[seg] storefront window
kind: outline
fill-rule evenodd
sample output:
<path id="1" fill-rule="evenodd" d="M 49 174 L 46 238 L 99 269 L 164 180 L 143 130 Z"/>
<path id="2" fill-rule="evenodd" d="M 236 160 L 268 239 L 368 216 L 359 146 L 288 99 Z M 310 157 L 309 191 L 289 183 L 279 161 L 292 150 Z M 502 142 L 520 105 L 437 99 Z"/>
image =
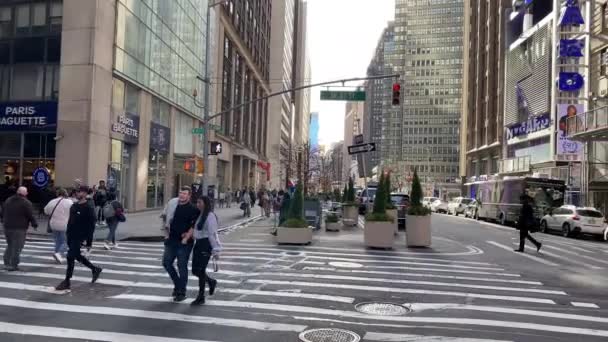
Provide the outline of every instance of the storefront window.
<path id="1" fill-rule="evenodd" d="M 17 159 L 0 159 L 0 184 L 12 186 L 17 186 L 22 183 L 20 183 L 20 161 Z"/>
<path id="2" fill-rule="evenodd" d="M 169 121 L 170 123 L 170 105 L 163 101 L 158 99 L 159 98 L 154 97 L 152 101 L 152 121 L 163 126 L 168 127 L 170 126 Z"/>
<path id="3" fill-rule="evenodd" d="M 131 178 L 131 145 L 127 144 L 115 139 L 112 139 L 111 145 L 110 168 L 109 166 L 108 182 L 110 187 L 116 192 L 118 200 L 122 203 L 125 208 L 129 208 L 130 199 L 129 190 L 129 182 Z"/>
<path id="4" fill-rule="evenodd" d="M 56 143 L 54 139 L 55 134 L 26 133 L 24 141 L 24 158 L 55 158 L 55 151 Z"/>
<path id="5" fill-rule="evenodd" d="M 155 150 L 150 150 L 147 192 L 147 208 L 153 208 L 162 207 L 165 202 L 164 190 L 167 173 L 167 156 L 165 153 L 161 153 Z"/>
<path id="6" fill-rule="evenodd" d="M 0 135 L 0 157 L 19 157 L 21 153 L 21 133 L 12 133 L 2 132 Z"/>

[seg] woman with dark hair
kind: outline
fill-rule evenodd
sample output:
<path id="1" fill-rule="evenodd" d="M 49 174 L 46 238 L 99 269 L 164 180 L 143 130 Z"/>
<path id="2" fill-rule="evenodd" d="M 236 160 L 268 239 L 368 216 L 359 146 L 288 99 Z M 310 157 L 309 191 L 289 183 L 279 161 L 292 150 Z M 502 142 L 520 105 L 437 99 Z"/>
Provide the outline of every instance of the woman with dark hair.
<path id="1" fill-rule="evenodd" d="M 109 230 L 107 237 L 104 243 L 104 247 L 106 250 L 110 250 L 113 248 L 118 248 L 118 244 L 116 241 L 116 231 L 118 226 L 120 222 L 124 222 L 126 219 L 124 215 L 124 210 L 123 206 L 116 198 L 116 194 L 113 192 L 108 192 L 105 205 L 101 210 L 105 219 L 107 225 Z"/>
<path id="2" fill-rule="evenodd" d="M 192 273 L 199 278 L 199 292 L 197 298 L 190 304 L 195 305 L 201 305 L 205 303 L 205 284 L 209 283 L 209 295 L 213 295 L 217 285 L 217 281 L 207 275 L 206 271 L 210 258 L 219 259 L 219 254 L 221 250 L 221 246 L 217 235 L 218 225 L 217 216 L 213 213 L 210 199 L 206 196 L 200 196 L 197 201 L 197 207 L 201 212 L 195 224 L 195 228 L 192 233 L 195 240 L 192 261 Z"/>

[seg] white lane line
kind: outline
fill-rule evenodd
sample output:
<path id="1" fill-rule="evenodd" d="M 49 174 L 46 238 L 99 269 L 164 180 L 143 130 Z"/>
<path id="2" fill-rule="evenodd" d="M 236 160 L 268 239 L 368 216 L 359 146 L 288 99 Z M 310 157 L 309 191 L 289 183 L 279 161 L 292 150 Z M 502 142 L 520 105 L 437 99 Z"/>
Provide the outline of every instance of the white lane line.
<path id="1" fill-rule="evenodd" d="M 455 337 L 437 336 L 415 335 L 396 334 L 375 332 L 366 332 L 362 340 L 369 341 L 392 342 L 511 342 L 513 341 L 504 340 L 468 338 Z"/>
<path id="2" fill-rule="evenodd" d="M 103 331 L 95 331 L 44 326 L 26 325 L 0 322 L 0 333 L 6 333 L 25 336 L 37 336 L 52 337 L 64 339 L 75 339 L 93 341 L 118 342 L 211 342 L 207 340 L 174 338 L 145 335 L 119 333 Z"/>
<path id="3" fill-rule="evenodd" d="M 509 286 L 508 287 L 483 285 L 441 282 L 422 281 L 399 279 L 364 277 L 345 276 L 333 275 L 309 274 L 292 273 L 264 272 L 256 274 L 252 273 L 251 275 L 294 278 L 304 278 L 328 280 L 339 280 L 348 281 L 369 282 L 402 284 L 420 285 L 444 287 L 451 287 L 466 288 L 490 290 L 519 292 L 538 293 L 556 295 L 568 295 L 563 291 L 529 288 L 525 288 Z"/>
<path id="4" fill-rule="evenodd" d="M 335 261 L 343 261 L 361 263 L 372 263 L 389 264 L 412 265 L 434 266 L 437 267 L 461 268 L 466 269 L 473 269 L 486 270 L 501 271 L 505 270 L 503 268 L 491 267 L 469 266 L 460 265 L 456 264 L 442 264 L 434 263 L 416 262 L 404 261 L 382 260 L 360 259 L 344 258 L 334 257 L 316 256 L 308 255 L 307 258 L 314 259 L 328 260 Z"/>
<path id="5" fill-rule="evenodd" d="M 49 303 L 0 297 L 0 306 L 12 307 L 36 310 L 59 311 L 63 312 L 78 313 L 108 316 L 117 316 L 133 318 L 143 318 L 148 319 L 174 321 L 241 328 L 263 331 L 299 332 L 307 328 L 303 325 L 275 323 L 247 320 L 221 318 L 182 314 L 159 311 L 154 311 L 85 305 L 87 306 Z M 164 301 L 170 303 L 170 298 L 166 297 Z"/>
<path id="6" fill-rule="evenodd" d="M 356 300 L 352 297 L 326 295 L 321 294 L 305 293 L 300 292 L 296 293 L 292 292 L 281 292 L 257 290 L 251 290 L 232 288 L 222 288 L 217 290 L 222 293 L 226 293 L 244 295 L 278 297 L 319 300 L 351 304 Z M 40 292 L 54 294 L 65 294 L 71 291 L 56 291 L 53 287 L 47 286 L 33 285 L 22 283 L 16 283 L 0 281 L 0 288 L 11 289 L 26 291 Z M 224 281 L 220 279 L 219 284 L 221 285 Z"/>
<path id="7" fill-rule="evenodd" d="M 603 267 L 591 265 L 585 262 L 580 262 L 567 257 L 543 250 L 542 249 L 540 253 L 558 259 L 560 259 L 568 263 L 570 263 L 582 267 L 599 270 L 597 269 L 603 269 Z M 513 245 L 517 246 L 520 244 L 518 243 L 513 243 Z"/>
<path id="8" fill-rule="evenodd" d="M 419 273 L 400 273 L 390 272 L 376 271 L 354 270 L 335 270 L 335 272 L 342 273 L 354 273 L 367 274 L 390 275 L 395 275 L 413 277 L 422 277 L 446 279 L 468 280 L 486 282 L 500 282 L 517 284 L 538 285 L 542 287 L 543 283 L 538 281 L 530 281 L 510 279 L 492 278 L 486 278 L 470 277 L 462 276 L 442 275 Z"/>
<path id="9" fill-rule="evenodd" d="M 575 250 L 577 250 L 581 252 L 592 254 L 597 254 L 599 250 L 591 250 L 594 249 L 598 249 L 598 247 L 601 251 L 601 246 L 599 246 L 587 245 L 582 242 L 579 240 L 575 243 L 570 242 L 568 241 L 564 241 L 564 238 L 560 238 L 562 239 L 555 237 L 557 238 L 553 238 L 547 239 L 547 241 Z"/>
<path id="10" fill-rule="evenodd" d="M 593 303 L 575 302 L 571 302 L 572 305 L 576 307 L 593 308 L 599 308 L 599 306 Z"/>
<path id="11" fill-rule="evenodd" d="M 583 335 L 608 337 L 608 330 L 602 330 L 550 325 L 499 320 L 460 318 L 439 317 L 403 316 L 375 316 L 352 311 L 328 309 L 291 305 L 248 302 L 220 301 L 211 300 L 205 303 L 212 306 L 256 309 L 274 311 L 279 311 L 291 313 L 296 312 L 311 314 L 318 317 L 320 315 L 352 318 L 375 321 L 413 323 L 451 324 L 460 325 L 482 326 L 503 327 L 507 326 L 512 329 L 519 329 Z M 118 299 L 126 299 L 156 302 L 166 302 L 168 299 L 164 297 L 156 296 L 129 294 L 124 294 L 111 297 L 109 298 Z M 188 304 L 186 301 L 181 304 Z"/>
<path id="12" fill-rule="evenodd" d="M 608 317 L 602 317 L 572 314 L 557 312 L 534 310 L 511 308 L 507 307 L 485 306 L 448 303 L 412 303 L 411 308 L 416 312 L 421 312 L 427 310 L 464 310 L 486 312 L 511 314 L 516 315 L 533 316 L 545 318 L 549 318 L 562 319 L 571 321 L 575 320 L 580 321 L 587 322 L 608 323 Z M 585 305 L 590 303 L 581 303 Z"/>
<path id="13" fill-rule="evenodd" d="M 547 248 L 559 251 L 563 253 L 578 256 L 576 257 L 596 262 L 601 264 L 608 265 L 608 261 L 602 260 L 601 258 L 588 256 L 586 255 L 582 255 L 579 253 L 573 252 L 566 249 L 561 248 L 553 246 L 543 244 L 543 248 Z"/>
<path id="14" fill-rule="evenodd" d="M 487 243 L 516 254 L 523 257 L 539 262 L 548 266 L 559 266 L 558 264 L 548 261 L 538 257 L 533 256 L 529 254 L 521 253 L 514 252 L 513 249 L 508 246 L 500 244 L 496 242 L 492 241 L 486 241 Z"/>
<path id="15" fill-rule="evenodd" d="M 250 279 L 245 281 L 246 283 L 270 285 L 278 285 L 327 288 L 350 290 L 369 291 L 374 292 L 403 293 L 429 295 L 439 295 L 461 297 L 468 297 L 486 299 L 500 300 L 518 302 L 523 302 L 547 304 L 555 304 L 554 300 L 544 298 L 492 295 L 466 292 L 444 291 L 398 288 L 378 286 L 353 285 L 347 284 L 339 284 L 316 282 L 284 281 Z"/>
<path id="16" fill-rule="evenodd" d="M 409 271 L 424 271 L 435 272 L 454 273 L 465 274 L 488 275 L 496 276 L 513 277 L 522 277 L 518 274 L 508 273 L 492 272 L 480 271 L 462 270 L 456 269 L 458 270 L 436 268 L 418 267 L 394 266 L 378 266 L 374 265 L 372 266 L 364 266 L 363 269 L 384 269 L 388 270 Z M 320 265 L 324 266 L 328 263 L 320 262 L 316 262 L 302 261 L 297 263 L 300 264 Z M 303 267 L 304 271 L 305 270 L 311 267 Z"/>

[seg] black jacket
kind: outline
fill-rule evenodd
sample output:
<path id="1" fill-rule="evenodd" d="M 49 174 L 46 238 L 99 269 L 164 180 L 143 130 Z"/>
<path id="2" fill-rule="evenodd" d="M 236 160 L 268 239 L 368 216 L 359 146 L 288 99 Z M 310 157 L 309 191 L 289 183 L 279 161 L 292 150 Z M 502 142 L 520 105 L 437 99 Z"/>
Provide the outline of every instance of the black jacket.
<path id="1" fill-rule="evenodd" d="M 73 241 L 83 241 L 93 234 L 96 221 L 95 209 L 88 203 L 74 203 L 70 209 L 70 214 L 67 226 L 67 230 L 66 232 L 68 240 Z"/>
<path id="2" fill-rule="evenodd" d="M 523 204 L 520 212 L 520 216 L 518 222 L 518 228 L 521 229 L 527 230 L 531 229 L 535 222 L 534 214 L 534 210 L 532 206 L 530 204 L 526 203 L 524 204 Z"/>
<path id="3" fill-rule="evenodd" d="M 30 224 L 34 227 L 38 227 L 38 225 L 34 215 L 32 203 L 26 198 L 20 195 L 16 194 L 7 199 L 4 204 L 2 212 L 3 222 L 5 229 L 20 230 L 27 230 Z"/>

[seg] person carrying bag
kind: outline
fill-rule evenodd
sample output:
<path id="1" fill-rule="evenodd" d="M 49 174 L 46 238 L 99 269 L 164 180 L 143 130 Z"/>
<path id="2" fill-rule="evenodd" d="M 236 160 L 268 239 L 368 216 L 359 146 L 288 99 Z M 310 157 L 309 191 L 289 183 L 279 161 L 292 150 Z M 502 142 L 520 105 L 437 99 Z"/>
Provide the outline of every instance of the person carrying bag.
<path id="1" fill-rule="evenodd" d="M 206 270 L 210 259 L 213 258 L 213 263 L 214 271 L 217 272 L 218 268 L 217 262 L 219 258 L 221 247 L 218 236 L 218 223 L 217 216 L 211 211 L 210 200 L 208 197 L 204 196 L 197 200 L 197 207 L 201 212 L 195 224 L 195 228 L 192 233 L 195 240 L 192 261 L 192 274 L 199 278 L 199 292 L 197 297 L 190 305 L 201 305 L 205 303 L 205 286 L 208 282 L 210 296 L 214 294 L 217 284 L 217 280 L 208 276 Z"/>
<path id="2" fill-rule="evenodd" d="M 44 208 L 44 213 L 50 217 L 47 226 L 47 232 L 53 234 L 54 242 L 54 252 L 53 257 L 57 263 L 61 264 L 64 260 L 64 255 L 67 251 L 66 236 L 67 225 L 69 220 L 70 209 L 73 203 L 68 197 L 67 190 L 61 189 L 57 190 L 58 197 L 50 201 Z"/>

